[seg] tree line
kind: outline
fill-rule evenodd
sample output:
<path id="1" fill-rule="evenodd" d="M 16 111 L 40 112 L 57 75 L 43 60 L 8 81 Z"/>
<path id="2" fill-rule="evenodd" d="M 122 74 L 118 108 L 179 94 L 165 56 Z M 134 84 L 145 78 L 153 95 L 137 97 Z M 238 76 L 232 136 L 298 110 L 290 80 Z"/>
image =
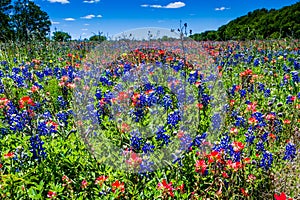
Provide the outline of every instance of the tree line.
<path id="1" fill-rule="evenodd" d="M 273 9 L 268 10 L 266 9 L 258 9 L 250 12 L 246 15 L 239 17 L 220 27 L 216 30 L 212 30 L 194 34 L 190 36 L 192 38 L 197 41 L 214 40 L 222 41 L 227 40 L 243 40 L 266 39 L 274 39 L 289 38 L 300 39 L 300 2 L 297 3 L 290 6 L 287 6 L 277 10 Z"/>
<path id="2" fill-rule="evenodd" d="M 43 40 L 50 40 L 50 30 L 51 22 L 48 14 L 32 1 L 28 0 L 0 0 L 0 42 L 13 41 L 20 41 Z M 62 31 L 55 31 L 53 34 L 52 39 L 56 41 L 67 41 L 71 40 L 71 36 L 67 33 Z M 95 35 L 89 38 L 90 41 L 102 41 L 106 40 L 106 36 Z"/>

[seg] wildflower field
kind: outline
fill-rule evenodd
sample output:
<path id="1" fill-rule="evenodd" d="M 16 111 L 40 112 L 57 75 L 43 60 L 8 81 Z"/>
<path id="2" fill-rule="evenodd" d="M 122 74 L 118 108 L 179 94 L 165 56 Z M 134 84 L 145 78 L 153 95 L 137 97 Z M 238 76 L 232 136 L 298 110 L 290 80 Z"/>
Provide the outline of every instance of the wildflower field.
<path id="1" fill-rule="evenodd" d="M 1 44 L 0 59 L 0 175 L 0 199 L 269 199 L 300 199 L 300 131 L 299 127 L 300 123 L 300 46 L 298 40 L 199 42 L 185 39 L 169 41 L 107 41 L 99 44 L 91 42 L 41 43 L 27 44 L 9 43 Z"/>

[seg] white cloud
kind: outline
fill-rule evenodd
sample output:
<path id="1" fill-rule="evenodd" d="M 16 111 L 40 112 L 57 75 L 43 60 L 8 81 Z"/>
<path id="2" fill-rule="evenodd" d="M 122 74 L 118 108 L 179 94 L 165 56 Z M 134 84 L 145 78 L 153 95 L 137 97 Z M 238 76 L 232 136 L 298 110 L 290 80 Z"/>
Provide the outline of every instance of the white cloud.
<path id="1" fill-rule="evenodd" d="M 99 14 L 98 16 L 97 14 L 97 18 L 102 18 L 102 15 Z"/>
<path id="2" fill-rule="evenodd" d="M 215 11 L 221 11 L 230 9 L 231 8 L 222 7 L 218 7 L 220 8 L 215 8 Z"/>
<path id="3" fill-rule="evenodd" d="M 51 24 L 54 25 L 60 24 L 60 22 L 51 21 Z"/>
<path id="4" fill-rule="evenodd" d="M 87 3 L 91 3 L 89 4 L 100 2 L 100 0 L 85 0 L 82 2 Z"/>
<path id="5" fill-rule="evenodd" d="M 80 30 L 84 31 L 87 31 L 89 29 L 84 28 Z"/>
<path id="6" fill-rule="evenodd" d="M 182 2 L 172 2 L 174 3 L 170 3 L 165 6 L 161 5 L 154 5 L 146 4 L 142 4 L 141 7 L 145 7 L 158 8 L 162 8 L 171 9 L 184 7 L 186 4 Z"/>
<path id="7" fill-rule="evenodd" d="M 91 19 L 95 17 L 95 15 L 91 14 L 83 17 L 80 18 L 85 19 Z"/>
<path id="8" fill-rule="evenodd" d="M 58 3 L 65 4 L 70 3 L 69 0 L 47 0 L 51 3 Z"/>
<path id="9" fill-rule="evenodd" d="M 84 24 L 84 26 L 89 26 L 91 24 L 86 24 L 88 23 Z"/>
<path id="10" fill-rule="evenodd" d="M 75 21 L 75 19 L 73 18 L 66 18 L 63 20 L 68 21 Z"/>
<path id="11" fill-rule="evenodd" d="M 185 6 L 185 3 L 181 2 L 173 2 L 175 3 L 170 3 L 166 6 L 164 7 L 167 8 L 180 8 Z"/>

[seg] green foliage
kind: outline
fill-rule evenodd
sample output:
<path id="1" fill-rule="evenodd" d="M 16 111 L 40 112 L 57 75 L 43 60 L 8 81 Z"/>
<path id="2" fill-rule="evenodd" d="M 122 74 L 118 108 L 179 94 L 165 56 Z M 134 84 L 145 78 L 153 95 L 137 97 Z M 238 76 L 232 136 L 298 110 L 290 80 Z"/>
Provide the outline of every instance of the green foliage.
<path id="1" fill-rule="evenodd" d="M 53 39 L 54 41 L 58 41 L 63 42 L 71 40 L 71 37 L 68 33 L 60 31 L 57 31 L 53 33 Z"/>
<path id="2" fill-rule="evenodd" d="M 107 40 L 108 39 L 104 36 L 98 35 L 93 35 L 95 36 L 91 36 L 89 39 L 89 41 L 102 42 Z"/>
<path id="3" fill-rule="evenodd" d="M 1 30 L 0 35 L 0 41 L 16 40 L 19 41 L 27 41 L 35 39 L 36 40 L 45 40 L 50 31 L 50 27 L 51 23 L 48 14 L 40 9 L 34 2 L 27 0 L 18 0 L 13 2 L 13 4 L 11 0 L 5 0 L 0 6 L 0 15 L 1 19 L 0 30 Z"/>
<path id="4" fill-rule="evenodd" d="M 1 0 L 0 7 L 0 20 L 1 18 L 0 25 L 0 41 L 2 41 L 6 39 L 10 39 L 11 35 L 11 31 L 9 23 L 10 20 L 9 15 L 10 10 L 11 12 L 12 6 L 9 4 L 11 4 L 11 0 Z"/>
<path id="5" fill-rule="evenodd" d="M 300 2 L 293 5 L 284 7 L 278 10 L 273 9 L 269 10 L 265 9 L 258 9 L 248 13 L 248 14 L 237 18 L 229 22 L 229 23 L 218 28 L 218 30 L 208 31 L 201 33 L 194 34 L 190 37 L 198 41 L 217 40 L 221 41 L 228 40 L 243 40 L 266 39 L 277 39 L 290 37 L 291 38 L 300 39 Z"/>

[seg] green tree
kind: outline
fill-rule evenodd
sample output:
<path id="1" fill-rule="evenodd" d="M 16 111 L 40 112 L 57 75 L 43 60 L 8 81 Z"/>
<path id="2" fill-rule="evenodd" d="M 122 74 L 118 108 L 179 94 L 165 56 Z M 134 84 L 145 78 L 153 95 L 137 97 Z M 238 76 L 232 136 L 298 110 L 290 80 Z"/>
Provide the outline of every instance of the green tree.
<path id="1" fill-rule="evenodd" d="M 48 14 L 40 9 L 41 8 L 34 3 L 34 2 L 27 0 L 17 0 L 14 4 L 13 11 L 13 15 L 11 20 L 11 24 L 13 28 L 15 35 L 16 39 L 20 40 L 24 40 L 27 41 L 31 39 L 39 39 L 37 40 L 45 39 L 50 32 L 50 28 L 51 24 Z"/>
<path id="2" fill-rule="evenodd" d="M 102 42 L 107 40 L 108 39 L 104 36 L 98 35 L 93 35 L 95 36 L 91 36 L 89 39 L 89 41 Z"/>
<path id="3" fill-rule="evenodd" d="M 4 41 L 8 39 L 11 39 L 12 30 L 9 23 L 10 22 L 10 18 L 9 14 L 12 8 L 11 1 L 12 0 L 1 0 L 0 7 L 0 41 Z"/>
<path id="4" fill-rule="evenodd" d="M 62 42 L 71 40 L 71 37 L 68 33 L 60 31 L 57 31 L 53 33 L 53 40 Z"/>

